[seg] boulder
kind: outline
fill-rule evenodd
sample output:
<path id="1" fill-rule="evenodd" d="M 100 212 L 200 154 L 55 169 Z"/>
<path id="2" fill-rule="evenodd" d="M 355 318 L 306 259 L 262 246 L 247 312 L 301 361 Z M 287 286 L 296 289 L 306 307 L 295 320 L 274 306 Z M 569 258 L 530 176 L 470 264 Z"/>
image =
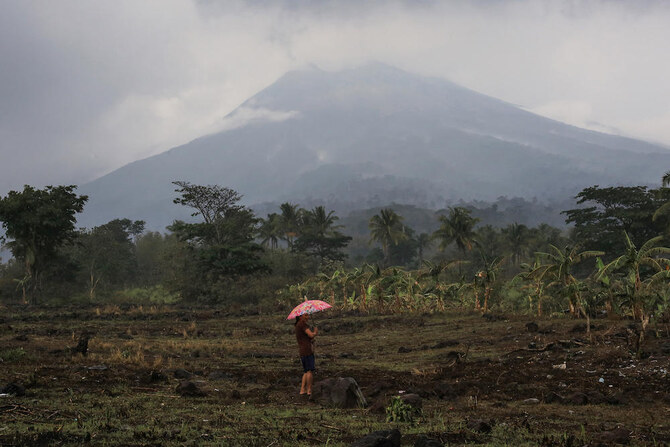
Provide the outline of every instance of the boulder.
<path id="1" fill-rule="evenodd" d="M 202 384 L 191 381 L 182 381 L 176 388 L 176 392 L 182 396 L 187 397 L 202 397 L 207 394 L 202 387 Z"/>
<path id="2" fill-rule="evenodd" d="M 0 389 L 0 394 L 7 394 L 15 396 L 24 396 L 25 394 L 25 388 L 23 385 L 16 383 L 12 383 L 14 382 L 8 384 Z"/>
<path id="3" fill-rule="evenodd" d="M 394 429 L 392 430 L 382 430 L 373 432 L 358 440 L 352 443 L 351 447 L 401 447 L 401 435 L 400 430 Z"/>
<path id="4" fill-rule="evenodd" d="M 602 432 L 594 437 L 599 441 L 611 445 L 623 444 L 627 444 L 630 442 L 631 432 L 624 428 L 618 427 L 613 430 L 609 431 Z"/>
<path id="5" fill-rule="evenodd" d="M 355 380 L 349 376 L 345 378 L 332 378 L 321 381 L 314 384 L 312 392 L 312 396 L 314 400 L 324 405 L 340 408 L 348 408 L 365 407 L 367 403 L 360 388 Z"/>
<path id="6" fill-rule="evenodd" d="M 564 399 L 563 397 L 558 394 L 554 392 L 548 392 L 544 397 L 543 401 L 548 404 L 555 403 L 563 403 Z"/>
<path id="7" fill-rule="evenodd" d="M 481 433 L 491 433 L 492 427 L 490 423 L 480 419 L 474 419 L 467 422 L 466 427 L 470 430 Z"/>
<path id="8" fill-rule="evenodd" d="M 194 374 L 184 369 L 180 368 L 181 369 L 176 369 L 174 372 L 174 377 L 178 379 L 188 379 L 193 378 Z"/>
<path id="9" fill-rule="evenodd" d="M 406 404 L 412 407 L 417 412 L 422 409 L 422 398 L 417 394 L 412 393 L 408 394 L 404 394 L 399 396 L 402 401 Z"/>
<path id="10" fill-rule="evenodd" d="M 526 324 L 527 331 L 530 333 L 534 333 L 539 331 L 539 327 L 537 323 L 533 322 L 530 322 Z"/>

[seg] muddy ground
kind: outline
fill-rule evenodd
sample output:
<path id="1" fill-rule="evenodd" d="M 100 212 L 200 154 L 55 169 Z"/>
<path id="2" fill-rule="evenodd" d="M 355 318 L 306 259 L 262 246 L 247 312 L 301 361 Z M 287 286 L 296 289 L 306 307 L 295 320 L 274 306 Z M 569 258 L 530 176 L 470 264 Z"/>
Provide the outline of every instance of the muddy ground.
<path id="1" fill-rule="evenodd" d="M 649 332 L 640 359 L 635 352 L 636 328 L 632 321 L 597 319 L 590 337 L 581 321 L 568 318 L 534 319 L 528 317 L 479 314 L 455 310 L 443 314 L 369 315 L 330 310 L 314 318 L 318 327 L 316 381 L 337 377 L 354 377 L 368 401 L 367 408 L 335 409 L 298 396 L 301 372 L 292 325 L 281 315 L 232 315 L 221 309 L 152 308 L 107 306 L 64 311 L 27 308 L 4 308 L 0 321 L 0 445 L 234 445 L 249 446 L 346 445 L 377 429 L 399 428 L 403 445 L 412 446 L 423 434 L 446 445 L 538 445 L 551 446 L 612 445 L 667 445 L 670 441 L 670 389 L 668 376 L 670 345 L 667 328 L 660 326 Z M 386 422 L 385 410 L 392 396 L 414 393 L 422 397 L 422 413 L 412 422 Z M 183 381 L 193 382 L 192 396 L 181 395 L 176 388 Z"/>

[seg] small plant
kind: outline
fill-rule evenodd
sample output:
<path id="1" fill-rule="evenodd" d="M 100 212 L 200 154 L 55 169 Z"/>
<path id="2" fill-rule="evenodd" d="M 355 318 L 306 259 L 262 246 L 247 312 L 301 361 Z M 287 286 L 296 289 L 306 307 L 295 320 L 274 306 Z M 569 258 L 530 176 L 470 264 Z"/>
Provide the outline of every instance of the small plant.
<path id="1" fill-rule="evenodd" d="M 386 418 L 387 422 L 397 422 L 414 423 L 415 417 L 420 415 L 420 411 L 404 401 L 400 396 L 396 396 L 391 399 L 390 405 L 386 409 Z"/>
<path id="2" fill-rule="evenodd" d="M 11 362 L 19 360 L 25 356 L 26 354 L 25 350 L 21 347 L 17 348 L 13 348 L 0 351 L 0 362 Z"/>

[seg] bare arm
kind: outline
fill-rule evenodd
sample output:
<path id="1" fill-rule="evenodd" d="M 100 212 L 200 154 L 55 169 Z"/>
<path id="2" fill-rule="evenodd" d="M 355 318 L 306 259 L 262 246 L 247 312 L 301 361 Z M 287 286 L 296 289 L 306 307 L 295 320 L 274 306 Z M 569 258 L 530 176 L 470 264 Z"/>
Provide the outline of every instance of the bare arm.
<path id="1" fill-rule="evenodd" d="M 314 331 L 310 330 L 309 328 L 305 329 L 305 333 L 311 338 L 313 339 L 317 334 L 318 332 L 318 327 L 317 329 L 315 326 Z"/>

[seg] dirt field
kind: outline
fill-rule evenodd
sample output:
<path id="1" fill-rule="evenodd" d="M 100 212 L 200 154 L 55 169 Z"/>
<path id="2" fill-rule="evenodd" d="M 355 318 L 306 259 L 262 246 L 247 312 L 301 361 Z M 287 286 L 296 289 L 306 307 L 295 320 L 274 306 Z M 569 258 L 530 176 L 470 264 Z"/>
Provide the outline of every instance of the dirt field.
<path id="1" fill-rule="evenodd" d="M 630 321 L 595 320 L 591 341 L 584 331 L 583 323 L 567 318 L 534 321 L 525 317 L 483 316 L 467 312 L 424 315 L 357 315 L 330 310 L 314 318 L 319 328 L 316 381 L 338 377 L 354 377 L 370 405 L 364 409 L 335 409 L 298 397 L 301 370 L 291 322 L 283 321 L 283 314 L 232 316 L 222 310 L 204 309 L 94 307 L 65 311 L 5 308 L 0 315 L 0 383 L 6 392 L 0 399 L 0 445 L 229 445 L 252 446 L 348 445 L 374 430 L 399 428 L 403 445 L 412 446 L 422 434 L 448 445 L 524 445 L 567 446 L 627 444 L 632 445 L 667 445 L 670 441 L 670 384 L 668 375 L 670 346 L 667 328 L 649 332 L 641 360 L 634 353 L 635 330 Z M 422 397 L 422 413 L 412 422 L 387 423 L 385 411 L 391 396 L 414 393 Z M 177 391 L 178 383 L 189 379 L 204 396 L 181 396 Z M 82 334 L 91 336 L 86 355 L 75 351 Z"/>

